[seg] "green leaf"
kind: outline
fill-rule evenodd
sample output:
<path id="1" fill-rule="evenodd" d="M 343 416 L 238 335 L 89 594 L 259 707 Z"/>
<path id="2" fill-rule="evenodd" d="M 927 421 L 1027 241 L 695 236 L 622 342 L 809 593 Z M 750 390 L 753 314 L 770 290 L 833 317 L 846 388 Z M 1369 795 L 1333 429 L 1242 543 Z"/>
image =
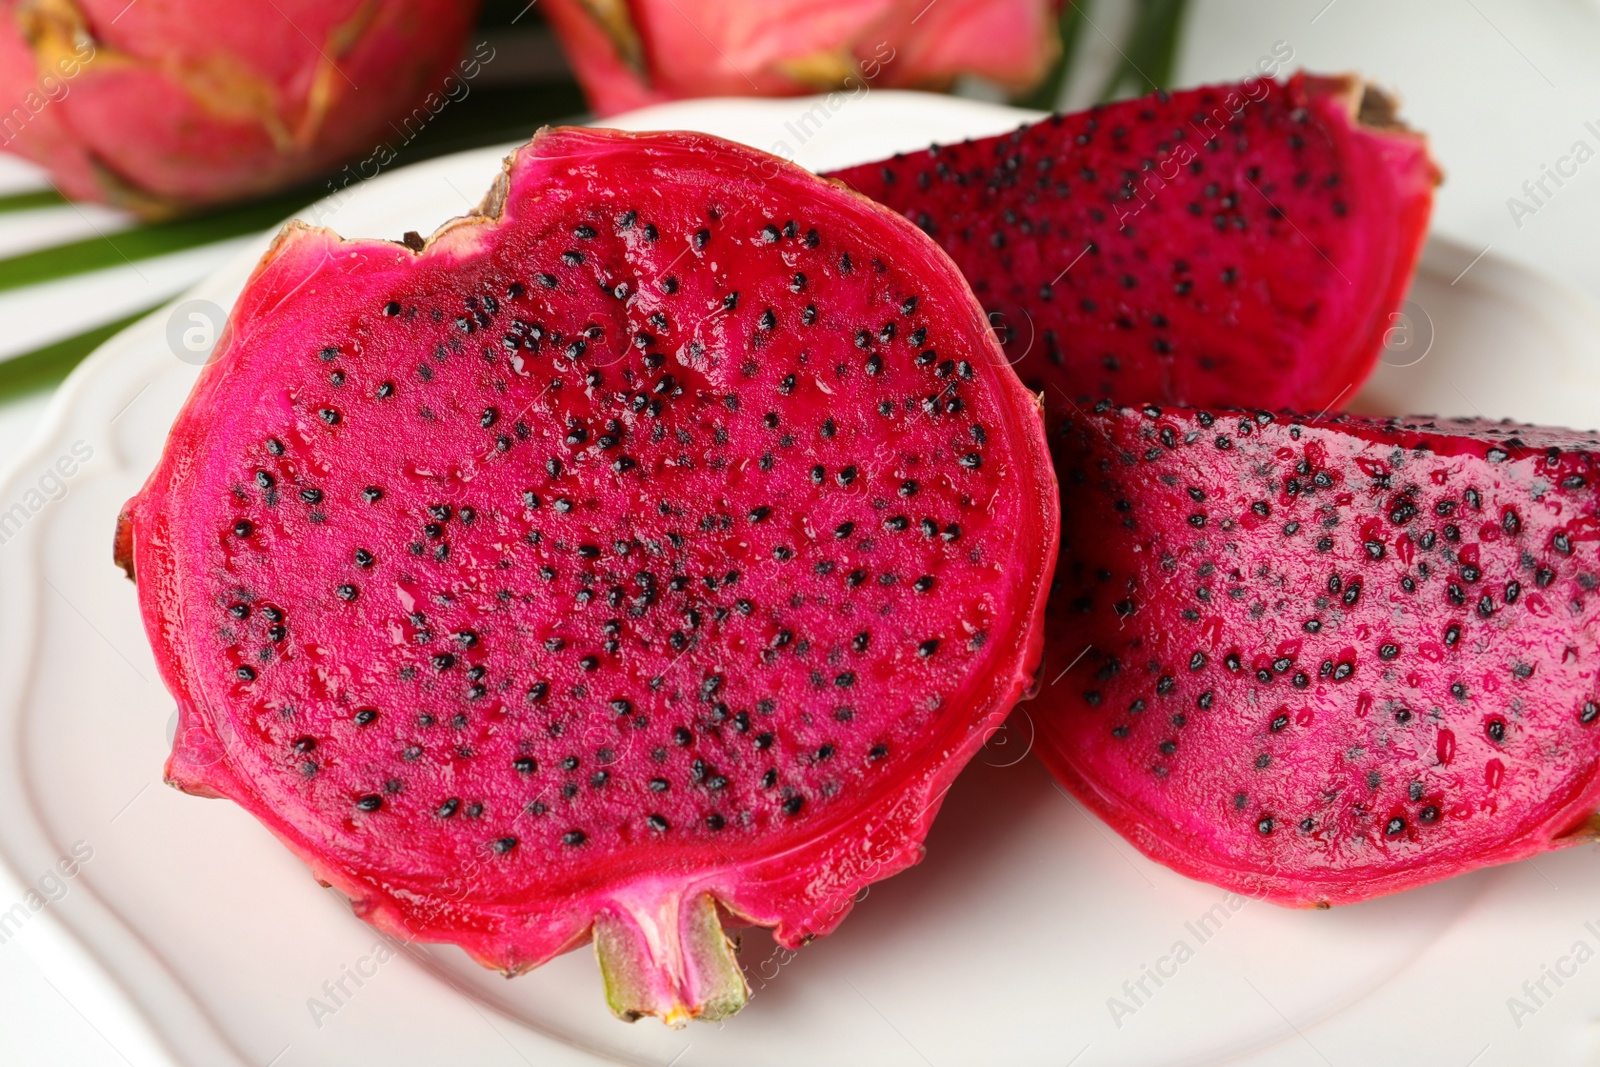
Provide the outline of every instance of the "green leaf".
<path id="1" fill-rule="evenodd" d="M 105 341 L 155 309 L 148 308 L 121 319 L 21 355 L 0 362 L 0 402 L 9 401 L 28 394 L 54 388 L 84 359 Z"/>
<path id="2" fill-rule="evenodd" d="M 112 234 L 107 234 L 0 260 L 0 291 L 139 261 L 267 229 L 305 205 L 316 193 L 304 188 L 240 206 L 196 216 L 138 226 Z"/>
<path id="3" fill-rule="evenodd" d="M 1059 109 L 1062 93 L 1071 73 L 1078 46 L 1092 0 L 1063 0 L 1059 17 L 1060 55 L 1053 69 L 1035 89 L 1014 102 L 1019 106 L 1039 110 L 1054 111 Z"/>
<path id="4" fill-rule="evenodd" d="M 55 190 L 51 189 L 0 196 L 0 213 L 21 211 L 65 205 L 68 201 Z"/>
<path id="5" fill-rule="evenodd" d="M 1109 101 L 1123 95 L 1141 95 L 1170 86 L 1177 45 L 1188 0 L 1137 0 L 1138 9 L 1134 24 L 1121 50 L 1121 58 L 1101 91 L 1100 101 Z"/>

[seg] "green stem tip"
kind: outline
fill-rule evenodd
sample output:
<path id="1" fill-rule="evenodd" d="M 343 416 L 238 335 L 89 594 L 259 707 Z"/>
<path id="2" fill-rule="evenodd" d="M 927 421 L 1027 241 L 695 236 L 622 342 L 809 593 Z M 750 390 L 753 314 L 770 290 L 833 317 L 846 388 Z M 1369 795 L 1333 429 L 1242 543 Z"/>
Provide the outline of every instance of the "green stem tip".
<path id="1" fill-rule="evenodd" d="M 719 1021 L 739 1012 L 749 998 L 748 987 L 734 955 L 734 946 L 723 930 L 714 899 L 703 892 L 688 899 L 673 893 L 646 901 L 619 902 L 595 918 L 593 938 L 608 1003 L 613 1013 L 627 1022 L 651 1015 L 662 1019 L 669 1027 L 680 1028 L 692 1019 Z"/>

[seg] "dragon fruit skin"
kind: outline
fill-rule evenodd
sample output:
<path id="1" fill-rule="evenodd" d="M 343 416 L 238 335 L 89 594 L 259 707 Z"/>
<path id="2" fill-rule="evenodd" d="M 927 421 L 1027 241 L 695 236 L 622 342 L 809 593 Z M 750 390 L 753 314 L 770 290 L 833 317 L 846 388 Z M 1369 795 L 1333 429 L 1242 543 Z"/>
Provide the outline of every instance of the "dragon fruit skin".
<path id="1" fill-rule="evenodd" d="M 1044 392 L 1051 412 L 1069 413 L 1071 401 L 1085 397 L 1196 406 L 1239 405 L 1319 411 L 1354 397 L 1376 362 L 1421 252 L 1439 174 L 1421 137 L 1397 123 L 1391 101 L 1353 77 L 1319 77 L 1301 73 L 1283 82 L 1261 80 L 1161 94 L 1047 119 L 1006 134 L 848 168 L 830 175 L 915 220 L 951 254 L 988 310 L 1024 383 Z"/>
<path id="2" fill-rule="evenodd" d="M 892 213 L 772 157 L 707 136 L 560 129 L 519 150 L 481 210 L 408 247 L 291 225 L 258 267 L 176 425 L 159 466 L 119 521 L 116 557 L 137 580 L 148 635 L 182 716 L 167 778 L 188 793 L 229 797 L 251 811 L 376 925 L 407 940 L 456 942 L 485 965 L 520 973 L 593 937 L 617 1015 L 720 1018 L 747 995 L 717 914 L 771 927 L 788 947 L 833 930 L 864 886 L 913 864 L 947 786 L 1024 690 L 1041 655 L 1043 606 L 1058 538 L 1057 497 L 1038 406 L 1007 368 L 970 292 L 939 249 Z"/>
<path id="3" fill-rule="evenodd" d="M 415 132 L 424 120 L 413 112 L 432 91 L 442 97 L 476 15 L 476 0 L 283 0 L 262 4 L 220 4 L 175 0 L 0 0 L 0 98 L 12 109 L 0 146 L 46 166 L 59 190 L 72 198 L 104 201 L 155 217 L 259 195 L 304 181 L 358 155 L 382 159 L 386 145 Z"/>
<path id="4" fill-rule="evenodd" d="M 1600 805 L 1600 435 L 1474 420 L 1393 420 L 1116 408 L 1103 403 L 1051 431 L 1063 491 L 1065 539 L 1049 612 L 1044 691 L 1033 707 L 1042 759 L 1074 794 L 1150 857 L 1186 875 L 1284 905 L 1318 906 L 1359 901 L 1592 838 L 1589 820 Z"/>
<path id="5" fill-rule="evenodd" d="M 837 89 L 859 91 L 864 87 L 945 87 L 960 74 L 977 75 L 1014 90 L 1028 89 L 1043 77 L 1060 51 L 1053 0 L 898 0 L 686 0 L 546 0 L 545 10 L 594 109 L 603 116 L 687 97 L 807 94 Z"/>

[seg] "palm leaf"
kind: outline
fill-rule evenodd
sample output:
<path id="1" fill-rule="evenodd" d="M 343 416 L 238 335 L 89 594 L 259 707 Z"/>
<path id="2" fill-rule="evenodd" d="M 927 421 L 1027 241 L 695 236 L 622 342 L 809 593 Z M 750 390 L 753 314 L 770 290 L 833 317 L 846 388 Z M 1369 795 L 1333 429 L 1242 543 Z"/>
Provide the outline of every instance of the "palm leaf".
<path id="1" fill-rule="evenodd" d="M 0 213 L 30 210 L 65 205 L 68 201 L 54 190 L 39 190 L 0 196 Z"/>
<path id="2" fill-rule="evenodd" d="M 155 309 L 148 308 L 118 320 L 12 358 L 0 363 L 0 402 L 13 400 L 21 396 L 55 387 L 85 358 L 107 340 Z"/>
<path id="3" fill-rule="evenodd" d="M 1060 52 L 1056 63 L 1043 82 L 1029 93 L 1015 101 L 1018 106 L 1047 111 L 1058 110 L 1063 92 L 1068 80 L 1092 0 L 1063 0 L 1058 21 Z"/>
<path id="4" fill-rule="evenodd" d="M 1141 95 L 1170 86 L 1177 45 L 1188 0 L 1137 0 L 1135 22 L 1121 51 L 1121 57 L 1104 86 L 1099 97 L 1103 102 L 1125 95 Z"/>

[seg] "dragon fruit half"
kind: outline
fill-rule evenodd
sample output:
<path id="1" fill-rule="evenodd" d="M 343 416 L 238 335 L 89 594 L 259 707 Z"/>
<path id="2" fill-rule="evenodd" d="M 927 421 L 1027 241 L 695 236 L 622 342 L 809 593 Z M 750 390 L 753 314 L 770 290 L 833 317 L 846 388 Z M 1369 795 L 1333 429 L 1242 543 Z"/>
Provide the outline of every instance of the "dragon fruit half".
<path id="1" fill-rule="evenodd" d="M 388 165 L 396 138 L 409 139 L 441 108 L 478 5 L 477 0 L 282 0 L 222 3 L 172 0 L 0 0 L 0 147 L 45 165 L 61 193 L 78 199 L 101 200 L 154 217 L 270 192 L 314 176 L 350 158 L 369 152 L 369 167 Z M 460 74 L 469 78 L 493 52 L 463 59 Z"/>
<path id="2" fill-rule="evenodd" d="M 912 219 L 949 251 L 990 313 L 1024 382 L 1043 391 L 1050 410 L 1066 414 L 1080 397 L 1108 397 L 1125 402 L 1323 410 L 1353 396 L 1376 362 L 1421 252 L 1438 175 L 1422 138 L 1398 123 L 1391 100 L 1356 78 L 1297 75 L 1284 82 L 1260 80 L 1167 93 L 1050 118 L 1005 135 L 943 146 L 831 174 Z"/>
<path id="3" fill-rule="evenodd" d="M 1010 371 L 961 275 L 933 243 L 891 212 L 767 155 L 706 136 L 558 129 L 515 154 L 483 207 L 425 240 L 345 242 L 330 232 L 291 224 L 255 271 L 150 480 L 118 522 L 117 558 L 137 579 L 146 628 L 182 718 L 167 777 L 182 790 L 232 798 L 256 815 L 376 925 L 410 939 L 456 942 L 484 964 L 518 973 L 593 938 L 613 1009 L 622 1017 L 724 1017 L 747 993 L 718 914 L 772 927 L 787 947 L 834 929 L 862 887 L 914 864 L 945 789 L 1030 682 L 1059 533 L 1056 490 L 1038 406 Z"/>
<path id="4" fill-rule="evenodd" d="M 1065 507 L 1061 561 L 1051 602 L 1043 694 L 1033 706 L 1042 758 L 1074 793 L 1148 855 L 1186 874 L 1281 904 L 1326 906 L 1388 893 L 1594 837 L 1600 790 L 1600 435 L 1503 423 L 1274 416 L 1247 412 L 1116 408 L 1104 403 L 1062 422 L 1053 440 Z"/>

